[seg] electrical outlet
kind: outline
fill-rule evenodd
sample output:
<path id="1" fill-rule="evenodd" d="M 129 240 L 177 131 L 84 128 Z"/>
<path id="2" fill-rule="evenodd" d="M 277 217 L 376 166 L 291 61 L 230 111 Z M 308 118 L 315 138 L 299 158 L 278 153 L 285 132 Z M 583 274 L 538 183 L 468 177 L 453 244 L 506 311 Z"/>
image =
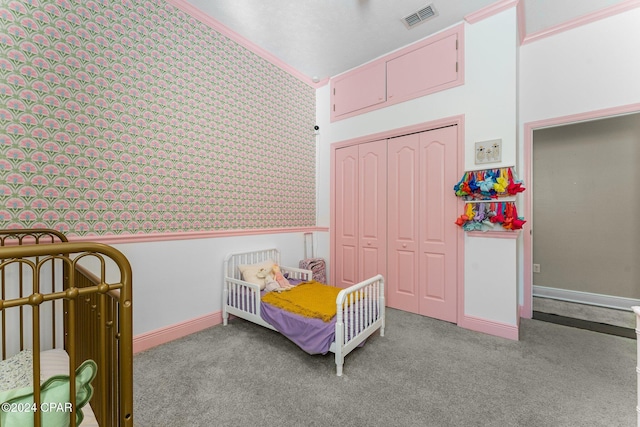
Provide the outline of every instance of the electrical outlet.
<path id="1" fill-rule="evenodd" d="M 533 264 L 533 273 L 540 273 L 540 264 Z"/>

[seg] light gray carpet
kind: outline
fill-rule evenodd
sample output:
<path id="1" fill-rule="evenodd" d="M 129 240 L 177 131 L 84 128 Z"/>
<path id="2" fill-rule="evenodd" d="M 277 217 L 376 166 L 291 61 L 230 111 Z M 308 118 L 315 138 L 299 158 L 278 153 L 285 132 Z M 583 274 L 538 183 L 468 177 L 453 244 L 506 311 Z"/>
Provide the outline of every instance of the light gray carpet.
<path id="1" fill-rule="evenodd" d="M 220 325 L 141 353 L 134 357 L 134 419 L 136 427 L 183 426 L 518 426 L 634 426 L 636 421 L 636 341 L 629 339 L 532 320 L 522 319 L 519 342 L 465 330 L 449 323 L 388 308 L 385 338 L 375 334 L 364 347 L 356 350 L 346 357 L 343 377 L 336 377 L 333 354 L 310 356 L 279 334 L 239 319 L 232 320 L 228 326 Z"/>

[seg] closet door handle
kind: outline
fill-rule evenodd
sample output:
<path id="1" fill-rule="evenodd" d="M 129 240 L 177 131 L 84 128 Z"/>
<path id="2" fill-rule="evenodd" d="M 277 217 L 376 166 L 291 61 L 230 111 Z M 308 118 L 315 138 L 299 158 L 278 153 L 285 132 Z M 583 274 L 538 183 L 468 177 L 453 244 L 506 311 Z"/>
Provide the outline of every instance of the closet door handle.
<path id="1" fill-rule="evenodd" d="M 407 246 L 407 244 L 405 243 L 401 246 L 404 248 L 408 247 Z"/>

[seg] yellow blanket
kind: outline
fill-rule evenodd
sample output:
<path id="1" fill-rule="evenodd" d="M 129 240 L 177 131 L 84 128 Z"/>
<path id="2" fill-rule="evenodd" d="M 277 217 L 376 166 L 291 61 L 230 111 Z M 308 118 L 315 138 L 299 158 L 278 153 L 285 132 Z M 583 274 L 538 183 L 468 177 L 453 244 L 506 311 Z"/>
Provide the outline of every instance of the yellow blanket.
<path id="1" fill-rule="evenodd" d="M 326 322 L 330 321 L 336 314 L 336 298 L 338 294 L 342 289 L 313 281 L 303 282 L 288 291 L 278 292 L 270 292 L 262 297 L 262 301 L 283 309 L 306 317 L 317 318 L 321 319 Z"/>

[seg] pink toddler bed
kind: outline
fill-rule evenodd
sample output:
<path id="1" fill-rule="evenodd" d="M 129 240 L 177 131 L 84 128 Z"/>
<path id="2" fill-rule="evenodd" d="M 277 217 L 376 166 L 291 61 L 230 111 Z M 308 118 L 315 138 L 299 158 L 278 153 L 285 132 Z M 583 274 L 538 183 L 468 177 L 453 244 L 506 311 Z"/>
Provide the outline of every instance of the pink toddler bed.
<path id="1" fill-rule="evenodd" d="M 362 345 L 369 336 L 379 329 L 380 335 L 384 336 L 385 317 L 384 278 L 379 275 L 340 291 L 336 299 L 336 314 L 329 322 L 292 313 L 263 302 L 262 297 L 266 292 L 260 289 L 260 285 L 243 280 L 239 266 L 257 264 L 270 260 L 280 265 L 280 253 L 275 249 L 230 254 L 224 260 L 223 306 L 223 324 L 227 325 L 230 314 L 279 332 L 288 338 L 309 354 L 323 354 L 334 352 L 337 375 L 342 375 L 345 356 L 355 348 Z M 310 280 L 313 274 L 310 270 L 281 266 L 281 270 L 293 283 Z"/>

